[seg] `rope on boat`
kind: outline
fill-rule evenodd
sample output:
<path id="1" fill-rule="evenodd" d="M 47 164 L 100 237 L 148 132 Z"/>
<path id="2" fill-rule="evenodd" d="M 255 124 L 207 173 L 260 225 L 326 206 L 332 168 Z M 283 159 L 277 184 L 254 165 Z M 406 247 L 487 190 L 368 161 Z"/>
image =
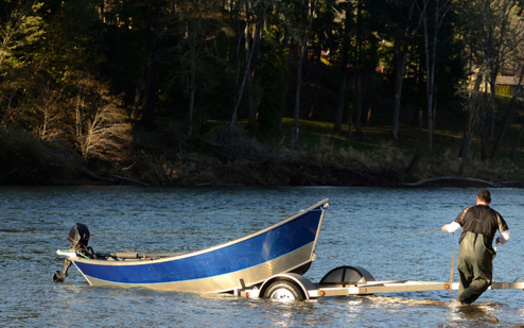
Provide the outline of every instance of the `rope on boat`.
<path id="1" fill-rule="evenodd" d="M 82 257 L 83 257 L 87 259 L 88 259 L 90 258 L 79 251 L 76 251 L 76 254 L 81 256 Z"/>

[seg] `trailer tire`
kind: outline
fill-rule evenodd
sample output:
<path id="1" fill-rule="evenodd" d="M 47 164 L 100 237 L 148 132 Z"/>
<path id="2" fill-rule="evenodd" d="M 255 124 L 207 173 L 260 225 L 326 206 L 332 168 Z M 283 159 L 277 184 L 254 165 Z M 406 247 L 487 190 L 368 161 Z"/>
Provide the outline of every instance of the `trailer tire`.
<path id="1" fill-rule="evenodd" d="M 299 301 L 304 300 L 305 298 L 302 292 L 296 284 L 290 281 L 284 280 L 279 280 L 270 284 L 264 293 L 264 298 L 268 298 L 280 300 Z"/>

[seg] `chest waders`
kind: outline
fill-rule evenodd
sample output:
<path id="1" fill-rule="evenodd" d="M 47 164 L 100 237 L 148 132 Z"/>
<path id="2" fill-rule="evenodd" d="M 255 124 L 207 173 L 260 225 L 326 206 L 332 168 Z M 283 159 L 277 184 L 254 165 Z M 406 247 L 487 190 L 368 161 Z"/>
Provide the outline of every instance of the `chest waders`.
<path id="1" fill-rule="evenodd" d="M 467 231 L 460 243 L 460 247 L 457 265 L 458 272 L 460 277 L 460 283 L 458 293 L 458 300 L 464 303 L 469 304 L 475 301 L 482 293 L 488 289 L 492 281 L 492 263 L 495 253 L 492 249 L 487 248 L 482 234 L 477 234 Z"/>

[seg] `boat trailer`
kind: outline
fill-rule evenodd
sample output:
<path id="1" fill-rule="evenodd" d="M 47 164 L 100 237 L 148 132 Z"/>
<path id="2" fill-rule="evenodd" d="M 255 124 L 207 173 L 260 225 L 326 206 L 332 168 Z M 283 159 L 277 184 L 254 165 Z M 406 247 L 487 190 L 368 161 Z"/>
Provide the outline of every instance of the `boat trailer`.
<path id="1" fill-rule="evenodd" d="M 285 273 L 272 276 L 261 284 L 254 287 L 246 288 L 240 278 L 239 288 L 234 290 L 233 294 L 240 297 L 255 298 L 267 298 L 285 300 L 308 300 L 332 296 L 361 296 L 385 293 L 420 292 L 424 291 L 457 290 L 459 283 L 406 280 L 376 281 L 368 271 L 358 266 L 340 266 L 330 271 L 317 283 L 313 283 L 307 278 L 297 273 Z M 493 282 L 489 289 L 524 289 L 524 277 L 518 277 L 512 282 Z"/>

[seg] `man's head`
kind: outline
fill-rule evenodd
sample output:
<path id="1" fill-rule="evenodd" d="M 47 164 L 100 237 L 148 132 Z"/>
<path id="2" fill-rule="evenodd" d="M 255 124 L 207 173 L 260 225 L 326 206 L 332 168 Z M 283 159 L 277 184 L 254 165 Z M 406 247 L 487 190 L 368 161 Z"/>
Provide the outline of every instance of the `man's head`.
<path id="1" fill-rule="evenodd" d="M 491 200 L 490 192 L 486 189 L 483 189 L 479 191 L 477 195 L 477 202 L 480 201 L 486 204 L 490 204 Z"/>

